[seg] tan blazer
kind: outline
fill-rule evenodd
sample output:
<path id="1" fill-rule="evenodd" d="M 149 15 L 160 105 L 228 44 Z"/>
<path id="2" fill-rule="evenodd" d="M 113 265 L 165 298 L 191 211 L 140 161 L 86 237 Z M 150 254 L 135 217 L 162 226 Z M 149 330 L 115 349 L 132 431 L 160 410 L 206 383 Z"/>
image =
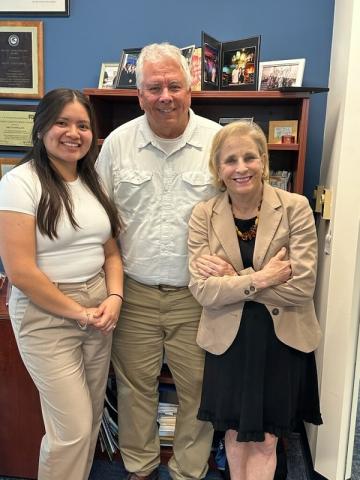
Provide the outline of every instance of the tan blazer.
<path id="1" fill-rule="evenodd" d="M 237 334 L 245 301 L 254 301 L 265 304 L 273 320 L 276 335 L 282 342 L 303 352 L 313 351 L 319 345 L 321 333 L 314 309 L 313 299 L 316 277 L 317 255 L 317 238 L 312 211 L 306 198 L 302 196 L 284 191 L 264 183 L 264 189 L 253 259 L 254 268 L 244 269 L 241 259 L 237 236 L 227 192 L 222 193 L 211 199 L 195 206 L 189 223 L 190 283 L 189 287 L 193 295 L 203 307 L 197 339 L 197 343 L 206 350 L 215 354 L 221 354 L 229 348 Z M 250 274 L 261 269 L 284 245 L 291 261 L 292 276 L 286 283 L 258 291 L 252 284 Z M 232 264 L 239 276 L 211 277 L 207 279 L 199 275 L 194 264 L 196 258 L 203 254 L 215 254 Z"/>

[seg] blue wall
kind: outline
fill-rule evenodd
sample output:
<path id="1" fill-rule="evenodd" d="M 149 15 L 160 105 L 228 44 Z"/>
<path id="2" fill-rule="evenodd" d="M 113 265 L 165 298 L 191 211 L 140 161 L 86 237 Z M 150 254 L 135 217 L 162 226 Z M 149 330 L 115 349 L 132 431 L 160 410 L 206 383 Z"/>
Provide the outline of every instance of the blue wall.
<path id="1" fill-rule="evenodd" d="M 278 0 L 274 1 L 264 0 L 181 0 L 140 0 L 134 1 L 104 0 L 70 0 L 70 17 L 35 17 L 44 21 L 45 65 L 45 85 L 46 91 L 59 86 L 68 86 L 76 88 L 97 87 L 101 62 L 118 62 L 122 49 L 137 47 L 154 42 L 168 41 L 181 47 L 191 44 L 200 45 L 201 29 L 222 42 L 262 34 L 260 57 L 262 61 L 296 58 L 306 58 L 306 62 L 303 85 L 314 86 L 327 86 L 329 70 L 334 4 L 334 0 Z M 326 102 L 326 94 L 315 94 L 311 100 L 305 183 L 305 193 L 310 196 L 319 176 Z"/>

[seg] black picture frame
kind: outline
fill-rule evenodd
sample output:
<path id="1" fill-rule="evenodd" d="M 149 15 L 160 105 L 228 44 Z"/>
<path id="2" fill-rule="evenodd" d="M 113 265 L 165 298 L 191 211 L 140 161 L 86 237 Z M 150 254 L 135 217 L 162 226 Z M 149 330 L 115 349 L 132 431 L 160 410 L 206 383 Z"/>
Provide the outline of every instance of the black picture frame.
<path id="1" fill-rule="evenodd" d="M 5 14 L 11 16 L 19 15 L 30 16 L 70 16 L 70 0 L 51 0 L 39 2 L 32 0 L 28 1 L 21 9 L 14 9 L 13 2 L 12 0 L 2 0 L 0 8 L 0 14 Z"/>
<path id="2" fill-rule="evenodd" d="M 118 71 L 115 81 L 115 89 L 136 89 L 136 77 L 135 72 L 137 60 L 141 51 L 141 48 L 130 48 L 128 49 L 124 49 L 121 54 Z"/>
<path id="3" fill-rule="evenodd" d="M 260 54 L 261 35 L 229 42 L 223 42 L 221 52 L 221 75 L 220 90 L 245 90 L 250 91 L 258 89 L 259 62 Z"/>
<path id="4" fill-rule="evenodd" d="M 201 53 L 202 57 L 201 66 L 201 90 L 218 90 L 220 85 L 221 61 L 221 42 L 210 36 L 206 32 L 202 31 L 201 36 Z"/>

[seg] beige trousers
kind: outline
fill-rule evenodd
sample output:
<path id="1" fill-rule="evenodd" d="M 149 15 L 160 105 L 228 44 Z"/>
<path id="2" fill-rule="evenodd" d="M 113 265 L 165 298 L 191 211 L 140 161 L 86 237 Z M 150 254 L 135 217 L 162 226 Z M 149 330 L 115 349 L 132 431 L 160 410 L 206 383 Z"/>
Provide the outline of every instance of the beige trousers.
<path id="1" fill-rule="evenodd" d="M 111 348 L 111 335 L 105 336 L 91 327 L 84 331 L 79 328 L 76 321 L 55 316 L 37 307 L 19 290 L 13 287 L 9 305 L 10 316 L 21 356 L 39 392 L 44 423 L 46 432 L 42 440 L 39 461 L 38 480 L 87 480 L 91 467 L 102 415 L 104 397 L 108 373 Z M 103 272 L 87 282 L 71 284 L 57 284 L 59 289 L 83 305 L 88 307 L 98 305 L 107 295 Z"/>
<path id="2" fill-rule="evenodd" d="M 204 361 L 204 353 L 195 343 L 201 308 L 187 289 L 171 292 L 164 292 L 126 278 L 124 294 L 125 301 L 122 307 L 120 318 L 113 339 L 112 361 L 116 375 L 118 388 L 119 442 L 122 457 L 127 470 L 146 476 L 160 464 L 160 448 L 157 421 L 158 393 L 158 378 L 162 365 L 164 351 L 176 386 L 179 404 L 173 450 L 173 454 L 168 464 L 170 475 L 174 480 L 201 479 L 206 475 L 213 434 L 213 430 L 210 423 L 200 421 L 196 419 L 200 401 Z"/>

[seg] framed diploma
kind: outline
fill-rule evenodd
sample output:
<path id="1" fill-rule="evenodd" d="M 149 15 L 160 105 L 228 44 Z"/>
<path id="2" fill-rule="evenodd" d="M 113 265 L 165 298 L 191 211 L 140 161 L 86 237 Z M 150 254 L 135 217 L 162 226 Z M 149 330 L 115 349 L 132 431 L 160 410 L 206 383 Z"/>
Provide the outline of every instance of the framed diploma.
<path id="1" fill-rule="evenodd" d="M 46 15 L 69 16 L 69 6 L 70 0 L 1 0 L 0 13 L 9 14 L 9 15 L 16 14 Z"/>
<path id="2" fill-rule="evenodd" d="M 43 21 L 0 21 L 0 97 L 23 98 L 41 98 L 44 93 L 43 50 Z"/>
<path id="3" fill-rule="evenodd" d="M 0 104 L 0 150 L 11 150 L 20 151 L 27 150 L 32 146 L 31 135 L 36 107 L 35 105 L 6 105 Z"/>

